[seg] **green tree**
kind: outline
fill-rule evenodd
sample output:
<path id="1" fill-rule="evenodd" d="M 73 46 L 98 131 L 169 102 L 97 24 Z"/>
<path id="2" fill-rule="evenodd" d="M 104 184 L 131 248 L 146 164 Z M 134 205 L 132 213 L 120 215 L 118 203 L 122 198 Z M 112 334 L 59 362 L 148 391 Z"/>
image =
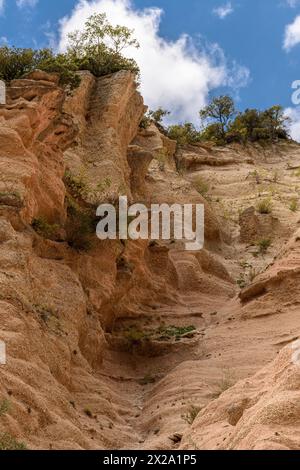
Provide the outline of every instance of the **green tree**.
<path id="1" fill-rule="evenodd" d="M 201 134 L 195 127 L 192 123 L 187 122 L 187 123 L 175 125 L 171 125 L 167 130 L 168 137 L 172 139 L 177 141 L 179 145 L 183 145 L 196 143 L 201 140 Z"/>
<path id="2" fill-rule="evenodd" d="M 200 112 L 200 118 L 205 121 L 214 121 L 219 124 L 219 128 L 221 132 L 222 137 L 225 141 L 226 133 L 229 124 L 236 112 L 234 103 L 232 98 L 228 96 L 224 95 L 219 97 L 213 98 L 210 104 L 203 108 Z"/>
<path id="3" fill-rule="evenodd" d="M 287 126 L 289 119 L 284 115 L 284 111 L 282 107 L 278 105 L 275 105 L 268 109 L 263 112 L 262 117 L 263 122 L 264 126 L 267 130 L 268 133 L 271 140 L 274 141 L 281 137 L 282 138 L 287 138 L 288 135 L 287 130 Z"/>
<path id="4" fill-rule="evenodd" d="M 79 78 L 75 73 L 77 69 L 76 65 L 68 55 L 69 54 L 54 54 L 51 49 L 43 49 L 39 50 L 27 49 L 4 46 L 5 47 L 0 47 L 0 79 L 7 81 L 20 78 L 25 74 L 32 71 L 37 68 L 46 72 L 56 72 L 60 74 L 60 81 L 62 85 L 68 85 L 72 87 L 78 86 Z"/>
<path id="5" fill-rule="evenodd" d="M 35 56 L 36 52 L 32 49 L 27 49 L 4 46 L 0 48 L 0 79 L 5 81 L 9 81 L 13 79 L 19 78 L 26 73 L 32 70 L 32 68 L 36 61 L 36 57 Z"/>
<path id="6" fill-rule="evenodd" d="M 132 71 L 136 73 L 140 72 L 136 63 L 133 59 L 126 58 L 121 54 L 126 48 L 131 47 L 139 48 L 139 44 L 133 36 L 133 30 L 121 25 L 112 26 L 108 21 L 105 13 L 91 15 L 86 22 L 84 30 L 80 31 L 76 30 L 68 35 L 69 42 L 68 47 L 68 53 L 76 62 L 79 69 L 85 69 L 90 70 L 95 76 L 100 76 L 118 71 L 123 69 Z"/>
<path id="7" fill-rule="evenodd" d="M 257 131 L 261 126 L 261 116 L 258 110 L 254 109 L 246 109 L 243 113 L 241 112 L 237 115 L 235 119 L 229 126 L 228 131 L 226 137 L 227 142 L 233 141 L 237 141 L 243 143 L 249 140 L 254 142 L 257 138 Z"/>
<path id="8" fill-rule="evenodd" d="M 163 119 L 167 116 L 171 114 L 170 112 L 166 110 L 161 107 L 159 107 L 156 111 L 150 110 L 148 113 L 148 117 L 154 121 L 155 123 L 156 124 L 162 126 Z"/>

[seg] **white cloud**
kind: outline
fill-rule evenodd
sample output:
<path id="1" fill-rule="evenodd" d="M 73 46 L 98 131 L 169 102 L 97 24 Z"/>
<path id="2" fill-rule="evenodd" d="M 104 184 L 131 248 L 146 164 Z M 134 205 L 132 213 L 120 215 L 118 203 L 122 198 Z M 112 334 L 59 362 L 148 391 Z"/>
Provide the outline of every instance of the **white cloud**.
<path id="1" fill-rule="evenodd" d="M 295 8 L 300 2 L 300 0 L 286 0 L 287 5 L 292 8 Z"/>
<path id="2" fill-rule="evenodd" d="M 290 124 L 288 125 L 289 129 L 290 136 L 295 140 L 299 142 L 300 142 L 300 106 L 295 107 L 285 108 L 285 116 L 289 118 L 290 120 Z"/>
<path id="3" fill-rule="evenodd" d="M 110 22 L 114 24 L 123 24 L 135 30 L 135 36 L 141 44 L 140 49 L 128 49 L 125 54 L 136 59 L 140 67 L 141 73 L 141 91 L 148 106 L 153 109 L 161 106 L 171 111 L 174 121 L 183 121 L 187 120 L 197 122 L 199 109 L 207 102 L 208 92 L 220 86 L 233 85 L 237 88 L 244 85 L 249 73 L 247 68 L 235 66 L 235 71 L 231 72 L 223 53 L 218 46 L 214 45 L 200 51 L 193 40 L 187 35 L 183 35 L 173 42 L 160 37 L 159 28 L 163 10 L 154 7 L 141 10 L 134 9 L 130 0 L 80 0 L 69 16 L 62 19 L 60 23 L 60 37 L 58 49 L 62 51 L 67 48 L 67 34 L 77 29 L 82 29 L 87 18 L 95 12 L 106 12 Z"/>
<path id="4" fill-rule="evenodd" d="M 229 2 L 219 7 L 213 9 L 213 13 L 219 17 L 220 19 L 224 19 L 225 18 L 232 13 L 233 13 L 234 10 L 231 2 Z"/>
<path id="5" fill-rule="evenodd" d="M 32 8 L 36 6 L 39 0 L 16 0 L 16 3 L 19 8 L 30 7 Z"/>
<path id="6" fill-rule="evenodd" d="M 292 23 L 286 26 L 285 33 L 284 42 L 283 46 L 286 51 L 290 50 L 298 44 L 300 43 L 300 15 L 296 17 Z"/>
<path id="7" fill-rule="evenodd" d="M 5 0 L 0 0 L 0 14 L 1 16 L 4 12 L 5 6 Z"/>

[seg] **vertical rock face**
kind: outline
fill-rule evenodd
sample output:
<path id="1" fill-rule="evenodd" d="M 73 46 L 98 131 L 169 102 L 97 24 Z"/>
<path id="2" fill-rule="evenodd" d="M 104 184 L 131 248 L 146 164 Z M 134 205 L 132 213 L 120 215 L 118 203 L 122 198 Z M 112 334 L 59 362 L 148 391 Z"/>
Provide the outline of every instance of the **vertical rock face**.
<path id="1" fill-rule="evenodd" d="M 101 201 L 101 192 L 98 188 L 104 180 L 108 181 L 108 197 L 112 200 L 118 199 L 119 194 L 128 195 L 131 199 L 130 176 L 130 170 L 126 156 L 128 146 L 135 136 L 140 122 L 145 110 L 142 97 L 137 91 L 133 73 L 122 71 L 117 73 L 113 77 L 106 77 L 95 79 L 86 74 L 80 88 L 76 94 L 66 102 L 66 108 L 81 125 L 81 144 L 79 149 L 71 149 L 66 155 L 68 166 L 76 171 L 83 167 L 87 178 L 90 182 L 90 192 L 87 196 L 88 202 L 92 202 L 96 196 Z M 81 103 L 88 103 L 82 110 Z M 82 117 L 84 110 L 84 120 Z"/>
<path id="2" fill-rule="evenodd" d="M 37 71 L 22 79 L 13 81 L 8 89 L 8 104 L 0 108 L 0 337 L 7 344 L 7 366 L 0 367 L 0 399 L 8 399 L 11 403 L 10 413 L 0 421 L 0 432 L 7 432 L 32 448 L 80 448 L 123 447 L 132 434 L 122 415 L 125 407 L 131 414 L 129 402 L 116 394 L 112 368 L 120 366 L 114 352 L 109 353 L 107 340 L 113 345 L 114 339 L 104 331 L 112 328 L 119 318 L 140 317 L 154 302 L 172 306 L 179 295 L 177 291 L 183 271 L 190 268 L 197 289 L 201 284 L 201 267 L 198 261 L 187 256 L 180 263 L 169 254 L 170 247 L 149 247 L 147 241 L 121 243 L 113 240 L 99 243 L 94 234 L 88 251 L 77 251 L 69 245 L 65 227 L 69 216 L 67 199 L 75 198 L 72 203 L 82 211 L 94 210 L 97 203 L 103 200 L 115 201 L 119 194 L 126 194 L 132 202 L 140 190 L 148 197 L 150 189 L 143 188 L 149 164 L 156 155 L 152 144 L 141 146 L 133 142 L 145 107 L 130 72 L 121 72 L 112 76 L 96 79 L 88 73 L 83 73 L 80 87 L 69 97 L 57 85 L 57 76 Z M 79 194 L 75 194 L 63 182 L 66 168 L 73 178 L 83 174 L 84 186 Z M 172 145 L 154 129 L 160 148 L 173 152 Z M 93 408 L 96 421 L 91 430 L 89 406 Z M 230 284 L 224 290 L 232 291 Z"/>
<path id="3" fill-rule="evenodd" d="M 259 447 L 262 442 L 254 438 L 253 416 L 258 416 L 263 424 L 265 402 L 270 409 L 270 403 L 262 398 L 260 376 L 252 380 L 258 392 L 240 394 L 239 386 L 232 392 L 210 403 L 220 393 L 214 389 L 216 381 L 229 363 L 237 368 L 237 379 L 246 377 L 274 358 L 274 352 L 297 337 L 298 295 L 294 288 L 299 276 L 299 236 L 292 238 L 274 265 L 258 276 L 238 295 L 232 276 L 242 263 L 234 259 L 241 246 L 230 247 L 223 242 L 229 222 L 216 216 L 211 207 L 221 201 L 206 200 L 195 189 L 193 173 L 179 174 L 175 165 L 181 158 L 194 169 L 199 167 L 202 175 L 211 167 L 216 171 L 238 175 L 239 197 L 242 185 L 241 173 L 234 165 L 253 165 L 253 161 L 241 160 L 237 151 L 222 148 L 217 155 L 198 148 L 177 151 L 176 144 L 161 133 L 153 124 L 147 129 L 138 128 L 146 107 L 130 72 L 121 72 L 98 79 L 82 71 L 80 87 L 69 96 L 59 87 L 57 75 L 36 71 L 21 79 L 12 81 L 8 89 L 8 104 L 0 107 L 0 338 L 7 343 L 7 365 L 0 367 L 0 400 L 9 400 L 10 410 L 0 418 L 0 439 L 4 431 L 34 449 L 154 448 L 165 449 L 217 446 L 220 436 L 224 441 L 224 448 Z M 175 240 L 160 241 L 98 240 L 95 234 L 95 210 L 100 201 L 116 202 L 120 195 L 127 195 L 130 202 L 182 204 L 204 203 L 206 244 L 202 252 L 188 252 Z M 240 215 L 241 234 L 234 228 L 230 238 L 242 243 L 253 227 L 252 212 Z M 279 361 L 264 373 L 266 377 L 279 377 Z M 272 315 L 286 314 L 284 333 L 279 317 L 271 324 Z M 223 419 L 234 431 L 231 438 L 223 429 Z M 218 191 L 223 179 L 221 174 L 213 190 Z M 298 159 L 299 148 L 293 148 L 293 158 Z M 270 228 L 264 218 L 263 234 Z M 199 420 L 190 426 L 200 408 Z M 203 429 L 207 430 L 207 439 L 203 437 Z M 283 444 L 276 439 L 274 446 Z"/>

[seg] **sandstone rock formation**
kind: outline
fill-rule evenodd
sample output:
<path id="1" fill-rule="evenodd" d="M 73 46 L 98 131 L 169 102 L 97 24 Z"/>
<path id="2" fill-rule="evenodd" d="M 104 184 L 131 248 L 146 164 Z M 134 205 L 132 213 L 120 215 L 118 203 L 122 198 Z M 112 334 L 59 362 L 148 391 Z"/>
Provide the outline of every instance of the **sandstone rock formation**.
<path id="1" fill-rule="evenodd" d="M 7 405 L 0 417 L 0 444 L 4 433 L 34 449 L 117 449 L 298 448 L 299 441 L 295 432 L 297 408 L 297 362 L 290 346 L 299 336 L 299 303 L 297 287 L 300 255 L 297 213 L 288 206 L 297 194 L 295 168 L 300 167 L 300 147 L 293 143 L 277 145 L 267 150 L 232 146 L 222 149 L 199 146 L 180 149 L 152 124 L 147 130 L 138 128 L 145 108 L 132 75 L 126 71 L 97 79 L 87 72 L 81 72 L 81 85 L 71 95 L 59 88 L 57 75 L 36 71 L 18 80 L 12 81 L 8 89 L 7 105 L 0 107 L 0 337 L 7 345 L 7 364 L 0 367 L 0 403 Z M 98 240 L 94 231 L 96 205 L 105 200 L 115 202 L 120 194 L 127 195 L 130 202 L 159 203 L 205 203 L 205 248 L 199 252 L 188 252 L 176 241 L 140 241 Z M 272 191 L 274 202 L 273 215 L 262 221 L 251 209 L 250 218 L 244 211 Z M 199 176 L 209 182 L 209 193 L 204 198 L 193 183 Z M 263 253 L 256 244 L 260 237 L 272 237 L 271 245 Z"/>

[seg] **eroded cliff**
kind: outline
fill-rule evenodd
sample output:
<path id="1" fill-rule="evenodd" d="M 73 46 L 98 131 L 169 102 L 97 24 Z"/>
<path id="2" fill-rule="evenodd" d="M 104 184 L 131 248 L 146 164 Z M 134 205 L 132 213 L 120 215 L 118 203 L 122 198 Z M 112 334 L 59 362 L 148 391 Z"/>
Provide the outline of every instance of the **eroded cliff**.
<path id="1" fill-rule="evenodd" d="M 223 149 L 200 147 L 179 149 L 153 125 L 146 129 L 138 128 L 145 109 L 131 72 L 123 72 L 97 79 L 85 71 L 81 75 L 81 86 L 69 96 L 58 85 L 58 76 L 36 71 L 21 80 L 13 80 L 8 90 L 8 105 L 0 107 L 0 338 L 7 346 L 7 365 L 0 367 L 0 399 L 9 403 L 9 408 L 0 418 L 0 430 L 33 449 L 174 448 L 256 448 L 266 446 L 297 448 L 299 440 L 291 438 L 294 413 L 281 413 L 282 400 L 288 400 L 291 408 L 298 395 L 295 378 L 294 349 L 288 345 L 272 365 L 250 378 L 273 360 L 281 349 L 299 337 L 297 281 L 299 272 L 297 213 L 289 209 L 289 203 L 298 193 L 295 169 L 300 167 L 300 147 L 295 144 L 276 145 L 269 149 L 230 147 Z M 199 252 L 188 252 L 176 241 L 165 242 L 98 240 L 95 234 L 95 213 L 98 202 L 115 202 L 120 194 L 127 195 L 130 202 L 205 203 L 205 248 Z M 271 183 L 275 209 L 267 218 L 255 211 L 256 202 L 269 195 Z M 204 199 L 195 183 L 199 176 L 210 184 L 208 197 Z M 271 237 L 273 242 L 266 253 L 260 252 L 256 242 Z M 290 399 L 285 391 L 294 386 Z"/>

